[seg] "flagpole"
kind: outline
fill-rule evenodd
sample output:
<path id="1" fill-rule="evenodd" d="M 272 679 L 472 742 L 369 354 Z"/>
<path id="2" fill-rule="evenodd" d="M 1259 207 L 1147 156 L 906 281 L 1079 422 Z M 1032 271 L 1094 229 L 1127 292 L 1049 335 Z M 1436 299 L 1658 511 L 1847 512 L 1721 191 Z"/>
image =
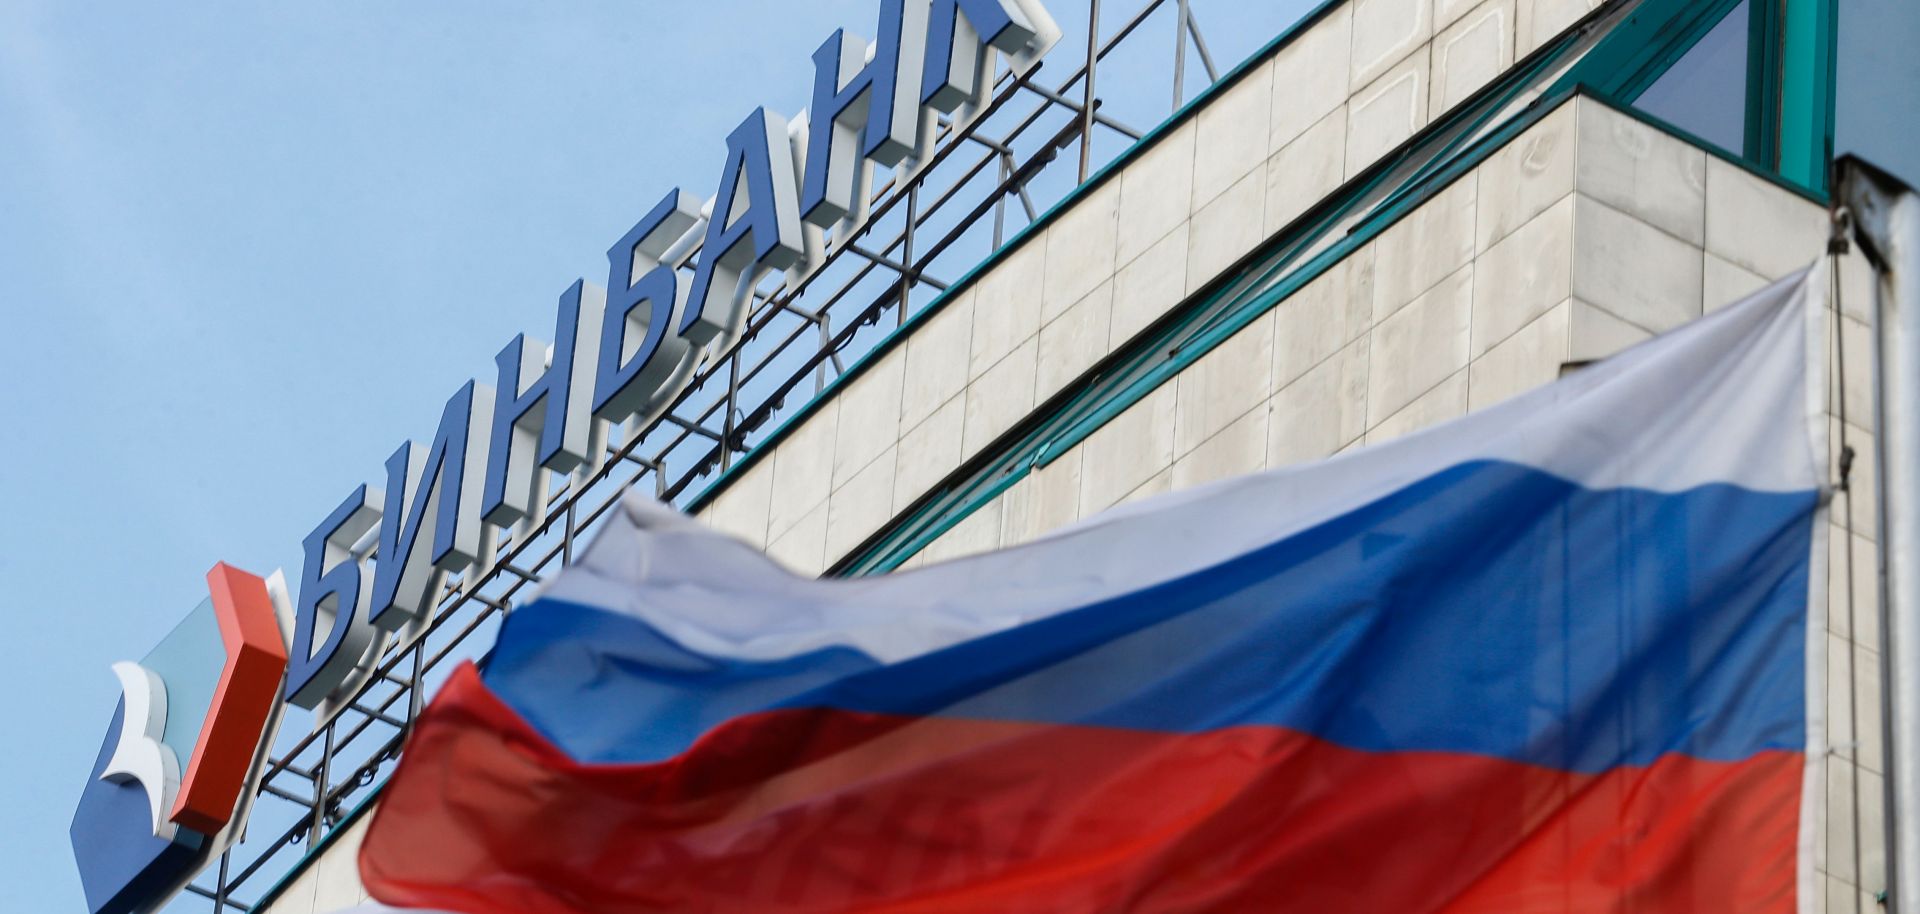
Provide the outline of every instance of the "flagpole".
<path id="1" fill-rule="evenodd" d="M 1883 643 L 1883 729 L 1888 755 L 1885 806 L 1889 910 L 1896 912 L 1920 913 L 1920 198 L 1911 186 L 1854 156 L 1837 161 L 1839 195 L 1851 214 L 1858 242 L 1877 270 L 1878 290 L 1874 319 L 1877 348 L 1874 373 L 1879 515 L 1879 570 Z"/>

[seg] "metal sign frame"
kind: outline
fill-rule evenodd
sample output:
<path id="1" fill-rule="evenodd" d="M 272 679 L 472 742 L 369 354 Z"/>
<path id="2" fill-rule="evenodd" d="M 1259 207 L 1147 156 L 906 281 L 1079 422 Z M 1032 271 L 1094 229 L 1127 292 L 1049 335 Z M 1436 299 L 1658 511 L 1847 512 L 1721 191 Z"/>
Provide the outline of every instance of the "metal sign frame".
<path id="1" fill-rule="evenodd" d="M 194 881 L 166 910 L 252 911 L 278 895 L 300 865 L 355 809 L 367 805 L 398 755 L 426 694 L 456 663 L 483 654 L 497 623 L 526 588 L 571 563 L 577 543 L 632 489 L 686 507 L 838 375 L 955 284 L 941 276 L 962 276 L 1008 241 L 1010 216 L 1031 226 L 1145 133 L 1104 112 L 1095 88 L 1100 63 L 1120 49 L 1171 37 L 1172 65 L 1156 84 L 1171 95 L 1173 113 L 1191 102 L 1185 76 L 1191 51 L 1212 86 L 1222 79 L 1189 0 L 1149 0 L 1105 30 L 1101 0 L 1086 0 L 1084 54 L 1058 82 L 1045 82 L 1068 43 L 1020 77 L 1002 68 L 981 111 L 960 126 L 941 118 L 930 155 L 908 175 L 891 175 L 875 189 L 868 218 L 858 231 L 833 242 L 821 267 L 790 288 L 778 273 L 754 291 L 745 327 L 729 352 L 704 364 L 666 412 L 645 427 L 617 432 L 597 470 L 556 483 L 532 518 L 505 534 L 472 573 L 447 582 L 426 622 L 390 642 L 356 688 L 315 715 L 312 732 L 272 752 L 255 789 L 252 835 L 221 854 L 212 875 Z M 1331 0 L 1301 18 L 1308 23 L 1340 1 Z M 370 537 L 354 547 L 358 559 L 377 545 Z M 1108 153 L 1100 142 L 1116 137 L 1123 142 Z"/>

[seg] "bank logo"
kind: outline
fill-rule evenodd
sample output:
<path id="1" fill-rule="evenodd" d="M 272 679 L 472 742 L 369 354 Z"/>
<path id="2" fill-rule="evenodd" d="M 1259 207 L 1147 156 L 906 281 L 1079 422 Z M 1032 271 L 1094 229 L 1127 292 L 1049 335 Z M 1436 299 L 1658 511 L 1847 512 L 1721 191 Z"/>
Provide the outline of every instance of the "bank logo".
<path id="1" fill-rule="evenodd" d="M 244 820 L 249 789 L 279 715 L 279 695 L 288 657 L 281 619 L 287 601 L 278 574 L 272 582 L 221 563 L 208 572 L 209 597 L 141 661 L 118 662 L 112 667 L 122 694 L 75 812 L 69 834 L 91 914 L 127 914 L 152 908 L 184 887 L 212 855 L 230 842 Z"/>

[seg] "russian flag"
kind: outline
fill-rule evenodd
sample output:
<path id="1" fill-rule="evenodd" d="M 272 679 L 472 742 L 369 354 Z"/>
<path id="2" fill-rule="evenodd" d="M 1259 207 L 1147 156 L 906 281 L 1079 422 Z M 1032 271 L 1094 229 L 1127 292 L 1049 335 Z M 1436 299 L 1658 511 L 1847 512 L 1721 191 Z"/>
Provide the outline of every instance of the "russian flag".
<path id="1" fill-rule="evenodd" d="M 1023 546 L 881 577 L 812 581 L 659 505 L 630 501 L 571 569 L 507 619 L 486 669 L 461 668 L 422 715 L 360 851 L 363 882 L 381 902 L 481 914 L 611 914 L 615 912 L 1790 912 L 1809 899 L 1819 720 L 1824 465 L 1823 282 L 1795 279 L 1507 404 L 1378 447 L 1127 506 Z"/>

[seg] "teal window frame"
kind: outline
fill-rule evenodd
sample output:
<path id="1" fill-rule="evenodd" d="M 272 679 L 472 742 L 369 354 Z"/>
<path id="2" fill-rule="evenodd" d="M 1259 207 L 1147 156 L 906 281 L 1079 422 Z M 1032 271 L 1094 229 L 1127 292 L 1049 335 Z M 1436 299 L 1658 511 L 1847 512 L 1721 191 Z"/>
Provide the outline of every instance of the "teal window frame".
<path id="1" fill-rule="evenodd" d="M 1828 193 L 1834 149 L 1838 13 L 1838 0 L 1784 0 L 1786 7 L 1780 18 L 1780 59 L 1778 172 L 1783 178 L 1824 196 Z"/>
<path id="2" fill-rule="evenodd" d="M 1726 151 L 1821 198 L 1827 195 L 1833 142 L 1837 0 L 1748 0 L 1748 58 L 1743 148 Z M 1646 0 L 1561 79 L 1562 87 L 1578 84 L 1631 105 L 1738 5 L 1738 0 Z M 1703 145 L 1719 147 L 1678 125 L 1662 122 L 1664 126 Z"/>

